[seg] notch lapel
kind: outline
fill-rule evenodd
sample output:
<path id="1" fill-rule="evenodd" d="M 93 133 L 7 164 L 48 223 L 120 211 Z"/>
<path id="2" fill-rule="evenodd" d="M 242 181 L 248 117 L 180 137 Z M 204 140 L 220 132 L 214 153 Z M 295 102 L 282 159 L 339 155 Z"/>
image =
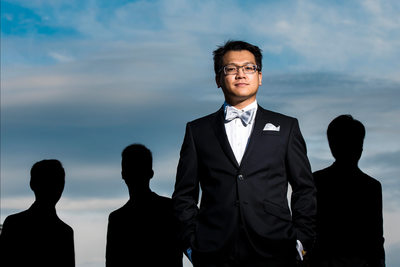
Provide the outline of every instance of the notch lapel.
<path id="1" fill-rule="evenodd" d="M 244 154 L 241 163 L 240 167 L 241 166 L 247 162 L 249 155 L 257 142 L 258 142 L 259 138 L 262 134 L 263 126 L 264 128 L 265 117 L 265 113 L 263 108 L 262 108 L 258 105 L 256 116 L 254 120 L 255 125 L 250 136 L 249 141 Z"/>
<path id="2" fill-rule="evenodd" d="M 217 110 L 216 116 L 213 117 L 212 126 L 214 130 L 214 132 L 222 148 L 222 149 L 231 162 L 232 162 L 238 169 L 239 165 L 235 157 L 232 149 L 230 145 L 227 137 L 225 128 L 224 123 L 224 111 L 222 107 L 218 112 Z"/>

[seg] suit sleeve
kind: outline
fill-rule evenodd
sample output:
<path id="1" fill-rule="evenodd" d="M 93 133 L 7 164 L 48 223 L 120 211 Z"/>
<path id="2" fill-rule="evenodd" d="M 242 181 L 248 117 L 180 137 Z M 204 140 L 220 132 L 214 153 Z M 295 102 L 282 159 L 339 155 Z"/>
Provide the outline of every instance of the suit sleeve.
<path id="1" fill-rule="evenodd" d="M 106 243 L 106 258 L 105 267 L 112 267 L 123 266 L 127 264 L 125 261 L 128 256 L 125 253 L 124 247 L 125 249 L 126 245 L 120 236 L 124 236 L 125 228 L 120 226 L 120 221 L 116 213 L 110 213 L 108 220 L 107 230 Z"/>
<path id="2" fill-rule="evenodd" d="M 64 252 L 66 253 L 66 258 L 64 261 L 65 266 L 74 267 L 75 267 L 75 257 L 74 238 L 74 232 L 72 228 L 70 227 L 68 227 L 69 231 L 69 240 L 68 238 L 69 243 L 67 249 L 68 251 Z"/>
<path id="3" fill-rule="evenodd" d="M 2 230 L 0 236 L 0 247 L 1 255 L 0 260 L 1 266 L 11 266 L 16 263 L 14 262 L 16 257 L 18 256 L 16 254 L 15 256 L 15 251 L 18 251 L 17 246 L 18 238 L 16 238 L 13 234 L 14 230 L 10 221 L 9 217 L 7 217 L 4 222 Z"/>
<path id="4" fill-rule="evenodd" d="M 370 231 L 375 235 L 372 238 L 372 242 L 371 246 L 373 251 L 372 252 L 373 257 L 381 261 L 381 262 L 385 262 L 384 240 L 383 225 L 383 215 L 382 208 L 383 204 L 382 197 L 382 188 L 380 182 L 377 182 L 375 188 L 376 192 L 372 195 L 376 196 L 373 201 L 376 205 L 370 205 L 373 206 L 373 211 L 371 221 L 374 231 Z"/>
<path id="5" fill-rule="evenodd" d="M 106 267 L 109 267 L 116 266 L 116 264 L 114 262 L 117 257 L 114 252 L 115 248 L 115 247 L 118 243 L 119 242 L 115 242 L 115 234 L 113 230 L 114 229 L 113 224 L 112 215 L 110 214 L 109 216 L 107 229 L 106 252 Z"/>
<path id="6" fill-rule="evenodd" d="M 192 239 L 193 241 L 196 222 L 196 218 L 198 211 L 199 184 L 198 173 L 198 165 L 197 154 L 190 124 L 189 122 L 186 127 L 186 131 L 183 143 L 181 148 L 178 166 L 174 192 L 172 196 L 174 211 L 174 213 L 179 222 L 180 227 L 179 236 L 183 250 L 186 250 L 189 246 L 190 248 Z"/>
<path id="7" fill-rule="evenodd" d="M 292 213 L 292 217 L 298 240 L 300 240 L 306 251 L 312 249 L 315 240 L 316 208 L 316 191 L 311 170 L 310 164 L 307 157 L 306 145 L 299 128 L 298 122 L 296 119 L 291 130 L 287 151 L 287 156 L 286 161 L 289 182 L 292 188 L 291 205 Z"/>

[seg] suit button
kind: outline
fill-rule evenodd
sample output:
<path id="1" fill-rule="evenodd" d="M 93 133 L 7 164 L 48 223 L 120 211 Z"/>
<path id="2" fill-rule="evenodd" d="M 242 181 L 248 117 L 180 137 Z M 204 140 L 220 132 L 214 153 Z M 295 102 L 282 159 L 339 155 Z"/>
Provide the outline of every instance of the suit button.
<path id="1" fill-rule="evenodd" d="M 242 181 L 244 180 L 244 176 L 241 174 L 239 174 L 238 177 L 239 180 Z"/>

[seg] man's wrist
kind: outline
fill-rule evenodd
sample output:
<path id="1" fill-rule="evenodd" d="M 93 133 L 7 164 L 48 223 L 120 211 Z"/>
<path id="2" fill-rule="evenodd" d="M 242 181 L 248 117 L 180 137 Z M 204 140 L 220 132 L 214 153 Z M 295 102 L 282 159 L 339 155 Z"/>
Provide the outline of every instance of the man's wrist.
<path id="1" fill-rule="evenodd" d="M 187 257 L 190 261 L 191 263 L 192 261 L 192 250 L 189 246 L 189 248 L 187 248 L 184 252 Z"/>
<path id="2" fill-rule="evenodd" d="M 300 260 L 303 261 L 303 257 L 306 255 L 306 251 L 305 251 L 303 246 L 300 240 L 296 240 L 296 247 Z"/>

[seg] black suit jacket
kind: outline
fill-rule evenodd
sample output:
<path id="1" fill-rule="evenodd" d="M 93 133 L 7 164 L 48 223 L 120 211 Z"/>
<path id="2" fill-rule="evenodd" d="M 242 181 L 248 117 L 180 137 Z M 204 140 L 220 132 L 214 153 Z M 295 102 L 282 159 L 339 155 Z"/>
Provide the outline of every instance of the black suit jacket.
<path id="1" fill-rule="evenodd" d="M 317 238 L 314 256 L 318 259 L 330 259 L 336 257 L 354 257 L 368 260 L 370 266 L 380 266 L 379 262 L 385 258 L 384 248 L 383 227 L 382 202 L 382 190 L 380 182 L 369 176 L 356 167 L 350 169 L 341 167 L 336 163 L 329 167 L 314 173 L 315 181 L 318 192 L 317 195 L 318 204 L 317 219 Z"/>
<path id="2" fill-rule="evenodd" d="M 182 267 L 182 259 L 183 255 L 176 238 L 177 224 L 172 212 L 172 202 L 170 198 L 160 196 L 153 192 L 145 199 L 141 199 L 139 203 L 134 203 L 131 199 L 122 207 L 112 212 L 109 216 L 107 235 L 106 256 L 106 267 L 139 266 L 143 266 L 156 267 L 161 266 Z"/>
<path id="3" fill-rule="evenodd" d="M 73 236 L 73 229 L 61 220 L 60 220 L 55 211 L 44 211 L 33 204 L 28 210 L 15 214 L 9 216 L 5 219 L 0 237 L 0 264 L 2 267 L 23 266 L 36 266 L 51 267 L 55 266 L 66 267 L 75 267 L 74 241 Z"/>
<path id="4" fill-rule="evenodd" d="M 240 166 L 236 161 L 224 128 L 224 112 L 222 108 L 215 113 L 188 123 L 180 154 L 173 200 L 175 213 L 182 225 L 181 237 L 184 247 L 190 247 L 200 252 L 216 252 L 224 246 L 241 219 L 250 242 L 260 254 L 267 257 L 293 255 L 296 239 L 300 240 L 307 250 L 314 242 L 314 223 L 316 210 L 315 199 L 315 189 L 309 163 L 306 154 L 306 147 L 296 119 L 263 109 L 259 106 L 256 114 L 254 128 Z M 280 131 L 262 131 L 267 122 L 280 127 Z M 292 186 L 291 211 L 287 199 L 288 181 Z M 199 184 L 201 188 L 201 203 L 198 209 Z"/>

